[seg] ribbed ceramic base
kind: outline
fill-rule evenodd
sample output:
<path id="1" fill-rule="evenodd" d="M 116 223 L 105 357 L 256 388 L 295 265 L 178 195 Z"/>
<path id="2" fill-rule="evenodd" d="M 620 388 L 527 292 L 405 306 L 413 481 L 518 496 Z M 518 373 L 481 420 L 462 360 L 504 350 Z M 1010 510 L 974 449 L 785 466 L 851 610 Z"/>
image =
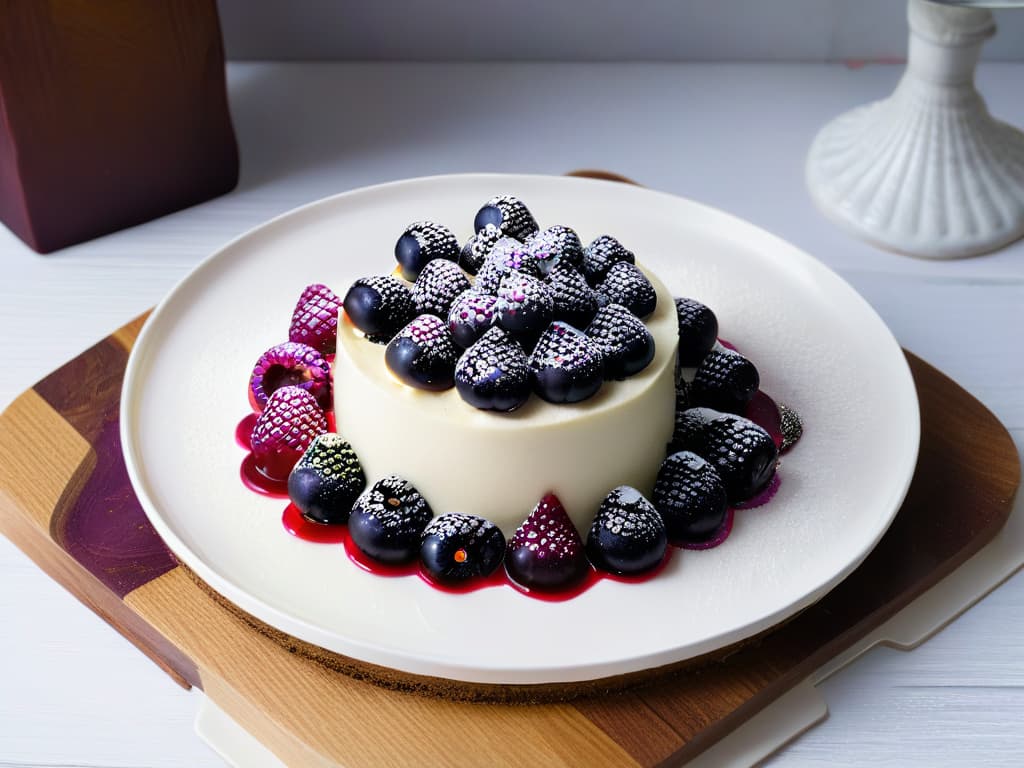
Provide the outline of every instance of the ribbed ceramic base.
<path id="1" fill-rule="evenodd" d="M 929 94 L 906 80 L 889 99 L 853 110 L 828 123 L 814 140 L 807 161 L 807 183 L 814 199 L 824 213 L 859 236 L 884 248 L 926 258 L 953 258 L 984 254 L 1024 236 L 1024 133 L 991 117 L 978 94 Z"/>
<path id="2" fill-rule="evenodd" d="M 970 256 L 989 252 L 1024 236 L 1024 133 L 992 118 L 974 85 L 974 72 L 983 42 L 996 32 L 989 10 L 946 6 L 923 0 L 908 0 L 909 41 L 907 70 L 891 97 L 843 114 L 825 126 L 814 140 L 807 159 L 806 180 L 813 198 L 825 214 L 863 238 L 882 247 L 920 257 L 942 259 Z"/>

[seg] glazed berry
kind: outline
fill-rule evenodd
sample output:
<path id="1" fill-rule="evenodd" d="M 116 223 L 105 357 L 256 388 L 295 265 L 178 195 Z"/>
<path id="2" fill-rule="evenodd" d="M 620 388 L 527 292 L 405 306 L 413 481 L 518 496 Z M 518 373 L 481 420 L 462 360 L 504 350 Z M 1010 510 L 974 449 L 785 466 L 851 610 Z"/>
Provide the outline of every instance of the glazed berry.
<path id="1" fill-rule="evenodd" d="M 385 351 L 385 362 L 390 371 L 406 385 L 421 389 L 438 391 L 450 388 L 454 383 L 454 371 L 459 352 L 444 321 L 434 315 L 420 315 L 403 328 L 389 343 Z"/>
<path id="2" fill-rule="evenodd" d="M 471 580 L 490 576 L 501 564 L 506 550 L 506 541 L 500 529 L 483 518 L 463 513 L 447 513 L 431 521 L 421 536 L 420 555 L 422 567 L 431 579 L 445 585 L 459 585 Z"/>
<path id="3" fill-rule="evenodd" d="M 592 320 L 598 309 L 597 296 L 577 269 L 571 265 L 559 263 L 552 268 L 545 280 L 551 291 L 554 304 L 554 319 L 564 321 L 580 329 L 586 328 Z"/>
<path id="4" fill-rule="evenodd" d="M 697 369 L 690 389 L 690 400 L 693 405 L 709 407 L 719 411 L 742 414 L 759 388 L 759 375 L 757 369 L 747 358 L 732 350 L 722 348 L 712 350 L 706 354 Z"/>
<path id="5" fill-rule="evenodd" d="M 668 544 L 665 528 L 660 515 L 653 505 L 637 490 L 629 486 L 619 486 L 611 491 L 602 502 L 589 531 L 586 546 L 587 555 L 595 567 L 614 574 L 633 575 L 648 571 L 660 564 L 664 558 Z"/>
<path id="6" fill-rule="evenodd" d="M 522 273 L 513 272 L 503 276 L 498 289 L 497 324 L 511 333 L 515 337 L 530 346 L 550 323 L 552 319 L 554 306 L 551 292 L 545 284 L 538 279 Z"/>
<path id="7" fill-rule="evenodd" d="M 424 530 L 433 517 L 432 509 L 424 498 L 412 484 L 396 475 L 390 475 L 379 481 L 357 498 L 352 507 L 348 525 L 351 540 L 363 554 L 375 561 L 388 565 L 400 565 L 414 561 L 420 553 L 420 541 Z"/>
<path id="8" fill-rule="evenodd" d="M 521 346 L 499 327 L 493 327 L 463 353 L 456 364 L 455 373 L 455 386 L 461 397 L 468 403 L 478 409 L 508 412 L 520 407 L 529 397 L 531 389 L 531 371 Z"/>
<path id="9" fill-rule="evenodd" d="M 668 456 L 660 467 L 652 494 L 652 501 L 662 518 L 669 541 L 674 544 L 701 543 L 713 538 L 725 520 L 728 506 L 727 496 L 723 482 L 714 468 L 705 460 L 693 452 L 683 451 Z"/>
<path id="10" fill-rule="evenodd" d="M 411 290 L 411 297 L 415 314 L 430 314 L 447 319 L 449 311 L 456 297 L 471 287 L 469 279 L 455 263 L 444 260 L 436 260 L 427 264 L 420 273 Z"/>
<path id="11" fill-rule="evenodd" d="M 696 367 L 716 343 L 718 331 L 718 323 L 714 312 L 702 303 L 690 298 L 676 298 L 674 301 L 678 318 L 679 338 L 678 355 L 679 365 L 687 367 Z"/>
<path id="12" fill-rule="evenodd" d="M 416 280 L 423 268 L 431 261 L 437 259 L 444 259 L 455 262 L 459 257 L 459 246 L 457 238 L 449 228 L 431 221 L 420 221 L 408 225 L 395 245 L 395 256 L 401 269 L 402 276 L 407 280 L 412 281 Z"/>
<path id="13" fill-rule="evenodd" d="M 534 375 L 534 390 L 546 401 L 556 403 L 572 403 L 584 400 L 594 395 L 601 388 L 604 378 L 604 356 L 600 347 L 580 330 L 561 321 L 555 321 L 542 334 L 529 358 L 529 363 Z"/>
<path id="14" fill-rule="evenodd" d="M 609 235 L 602 235 L 590 243 L 584 250 L 581 272 L 591 286 L 595 286 L 603 280 L 612 266 L 619 262 L 635 263 L 635 257 L 633 253 L 625 248 L 617 239 Z"/>
<path id="15" fill-rule="evenodd" d="M 610 379 L 623 379 L 641 371 L 653 360 L 655 352 L 655 342 L 644 323 L 625 307 L 613 303 L 599 309 L 594 319 L 584 332 L 596 342 L 605 354 L 605 378 Z"/>
<path id="16" fill-rule="evenodd" d="M 645 318 L 653 312 L 657 304 L 657 297 L 654 287 L 639 267 L 621 260 L 610 267 L 605 277 L 595 288 L 597 292 L 606 295 L 612 303 L 623 305 L 639 318 Z"/>
<path id="17" fill-rule="evenodd" d="M 296 386 L 284 386 L 272 394 L 254 426 L 250 440 L 254 463 L 258 470 L 271 480 L 284 481 L 315 438 L 327 430 L 327 419 L 315 398 L 306 390 Z"/>
<path id="18" fill-rule="evenodd" d="M 767 486 L 775 473 L 778 457 L 778 448 L 768 432 L 750 420 L 731 414 L 721 414 L 705 425 L 703 432 L 701 457 L 714 467 L 722 480 L 730 503 L 734 504 L 751 498 Z"/>
<path id="19" fill-rule="evenodd" d="M 270 396 L 281 387 L 297 386 L 309 392 L 324 410 L 331 406 L 329 365 L 321 353 L 309 345 L 293 342 L 288 342 L 272 347 L 262 354 L 254 366 L 249 383 L 249 400 L 256 411 L 264 410 Z"/>
<path id="20" fill-rule="evenodd" d="M 353 503 L 366 487 L 366 480 L 363 470 L 353 449 L 339 434 L 327 432 L 316 437 L 299 460 L 288 476 L 288 490 L 290 499 L 308 519 L 325 524 L 342 524 L 347 522 Z"/>
<path id="21" fill-rule="evenodd" d="M 778 407 L 780 418 L 780 426 L 782 434 L 782 443 L 780 447 L 780 452 L 787 451 L 799 440 L 803 433 L 803 426 L 802 421 L 798 413 L 791 408 L 779 402 Z"/>
<path id="22" fill-rule="evenodd" d="M 524 204 L 517 197 L 506 195 L 492 198 L 485 203 L 477 213 L 474 220 L 474 231 L 479 232 L 489 224 L 498 228 L 506 235 L 513 237 L 521 241 L 538 231 L 538 226 L 533 216 Z"/>
<path id="23" fill-rule="evenodd" d="M 578 268 L 582 266 L 583 258 L 583 247 L 579 237 L 575 231 L 566 226 L 556 225 L 540 231 L 530 237 L 523 243 L 528 252 L 537 260 L 541 275 L 547 275 L 556 264 L 563 264 Z"/>
<path id="24" fill-rule="evenodd" d="M 337 295 L 326 286 L 321 284 L 311 284 L 303 290 L 293 312 L 289 330 L 289 341 L 305 344 L 324 354 L 332 353 L 336 350 L 338 314 L 341 302 Z"/>
<path id="25" fill-rule="evenodd" d="M 346 315 L 357 328 L 367 335 L 385 339 L 389 339 L 415 316 L 410 289 L 403 282 L 393 275 L 360 278 L 355 281 L 346 294 L 343 303 Z"/>
<path id="26" fill-rule="evenodd" d="M 673 435 L 669 447 L 669 453 L 675 453 L 681 451 L 691 451 L 699 454 L 703 453 L 704 439 L 704 427 L 712 420 L 723 414 L 712 409 L 703 407 L 687 408 L 677 405 Z"/>
<path id="27" fill-rule="evenodd" d="M 496 295 L 502 278 L 508 274 L 520 273 L 535 277 L 540 277 L 539 264 L 524 248 L 522 243 L 512 238 L 502 237 L 492 248 L 484 263 L 477 274 L 474 286 L 478 291 Z"/>
<path id="28" fill-rule="evenodd" d="M 510 540 L 506 551 L 505 562 L 506 571 L 511 580 L 522 588 L 539 591 L 556 591 L 570 588 L 581 581 L 589 569 L 582 539 L 558 498 L 553 494 L 548 494 L 539 502 L 530 515 L 516 531 Z"/>
<path id="29" fill-rule="evenodd" d="M 476 275 L 494 246 L 503 236 L 501 230 L 493 224 L 488 224 L 479 232 L 469 238 L 460 251 L 459 266 L 470 275 Z"/>
<path id="30" fill-rule="evenodd" d="M 467 349 L 482 336 L 497 321 L 497 296 L 482 293 L 474 289 L 469 289 L 460 294 L 453 303 L 448 315 L 448 327 L 456 344 Z"/>

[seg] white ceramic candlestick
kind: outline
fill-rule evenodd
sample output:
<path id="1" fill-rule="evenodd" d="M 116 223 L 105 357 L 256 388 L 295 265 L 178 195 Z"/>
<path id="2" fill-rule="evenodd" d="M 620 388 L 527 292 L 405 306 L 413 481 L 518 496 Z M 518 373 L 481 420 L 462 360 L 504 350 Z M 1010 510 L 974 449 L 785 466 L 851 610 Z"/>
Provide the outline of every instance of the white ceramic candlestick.
<path id="1" fill-rule="evenodd" d="M 907 71 L 890 98 L 855 109 L 828 123 L 815 138 L 808 156 L 806 175 L 812 197 L 825 214 L 865 239 L 887 249 L 921 257 L 943 259 L 977 255 L 992 251 L 1024 235 L 1024 133 L 991 117 L 972 81 L 983 42 L 996 32 L 989 10 L 943 6 L 926 0 L 909 0 L 910 33 Z"/>

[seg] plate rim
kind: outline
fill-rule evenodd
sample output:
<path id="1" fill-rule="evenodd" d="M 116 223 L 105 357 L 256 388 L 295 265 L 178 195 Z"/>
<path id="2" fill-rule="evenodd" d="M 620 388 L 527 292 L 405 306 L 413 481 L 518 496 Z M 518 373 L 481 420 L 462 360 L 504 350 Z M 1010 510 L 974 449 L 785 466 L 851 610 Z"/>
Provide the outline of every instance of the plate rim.
<path id="1" fill-rule="evenodd" d="M 520 684 L 569 683 L 595 680 L 692 659 L 765 631 L 822 598 L 862 563 L 889 529 L 906 496 L 917 463 L 920 440 L 920 417 L 917 392 L 909 364 L 891 330 L 874 308 L 838 273 L 794 244 L 753 223 L 721 209 L 679 195 L 609 180 L 544 174 L 464 173 L 422 176 L 385 182 L 336 193 L 292 208 L 250 228 L 218 247 L 187 272 L 154 308 L 135 341 L 126 366 L 120 406 L 120 432 L 122 452 L 131 485 L 148 519 L 174 555 L 218 594 L 256 618 L 281 631 L 318 646 L 370 664 L 378 664 L 412 675 L 427 674 L 469 683 Z M 420 184 L 486 181 L 508 185 L 517 180 L 590 185 L 608 185 L 683 202 L 716 216 L 757 237 L 769 239 L 787 251 L 787 257 L 799 259 L 799 267 L 829 275 L 884 330 L 889 353 L 897 353 L 903 395 L 909 397 L 905 427 L 911 450 L 904 455 L 903 481 L 894 491 L 887 520 L 863 551 L 825 583 L 813 589 L 802 598 L 746 626 L 739 637 L 734 630 L 704 640 L 699 651 L 679 656 L 669 650 L 632 656 L 627 670 L 617 658 L 574 665 L 533 663 L 528 670 L 515 666 L 493 670 L 464 666 L 457 657 L 436 654 L 428 659 L 350 637 L 339 648 L 336 634 L 295 615 L 289 615 L 235 583 L 196 553 L 171 529 L 146 489 L 133 428 L 135 399 L 131 396 L 143 375 L 150 336 L 156 333 L 163 314 L 170 311 L 178 295 L 235 247 L 281 224 L 349 197 L 385 192 L 390 188 Z"/>

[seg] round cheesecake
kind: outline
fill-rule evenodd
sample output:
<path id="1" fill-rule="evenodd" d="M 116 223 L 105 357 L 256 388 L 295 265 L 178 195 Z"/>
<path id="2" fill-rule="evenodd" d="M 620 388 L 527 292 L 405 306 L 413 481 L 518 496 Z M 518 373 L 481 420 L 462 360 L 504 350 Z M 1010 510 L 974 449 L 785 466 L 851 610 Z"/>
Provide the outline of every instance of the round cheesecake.
<path id="1" fill-rule="evenodd" d="M 522 407 L 508 414 L 479 410 L 466 403 L 454 388 L 437 393 L 409 387 L 394 377 L 385 365 L 383 345 L 372 343 L 341 313 L 333 375 L 334 407 L 338 432 L 354 447 L 370 484 L 392 473 L 413 483 L 430 504 L 435 516 L 456 511 L 485 517 L 510 536 L 544 495 L 554 492 L 584 537 L 605 495 L 616 486 L 629 484 L 649 496 L 673 430 L 678 323 L 672 297 L 660 280 L 644 269 L 657 293 L 657 309 L 644 320 L 655 341 L 655 357 L 644 370 L 622 381 L 607 381 L 595 396 L 575 404 L 550 404 L 534 394 Z"/>

